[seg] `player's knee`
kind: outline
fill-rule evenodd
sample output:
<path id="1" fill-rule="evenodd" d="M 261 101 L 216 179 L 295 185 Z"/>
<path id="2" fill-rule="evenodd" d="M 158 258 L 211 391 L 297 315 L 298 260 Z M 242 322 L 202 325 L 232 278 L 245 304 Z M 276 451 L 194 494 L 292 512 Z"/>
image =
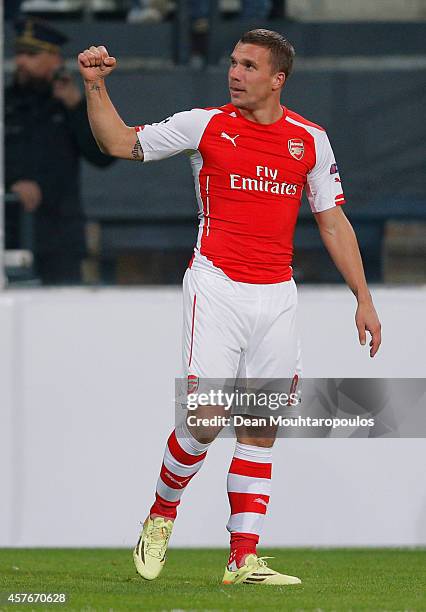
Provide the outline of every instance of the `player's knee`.
<path id="1" fill-rule="evenodd" d="M 218 434 L 221 429 L 214 429 L 206 427 L 200 426 L 194 426 L 188 425 L 188 428 L 191 434 L 199 443 L 204 444 L 208 444 L 214 441 Z"/>
<path id="2" fill-rule="evenodd" d="M 271 437 L 264 437 L 242 436 L 238 436 L 237 439 L 238 443 L 265 448 L 270 448 L 273 446 L 275 439 Z"/>
<path id="3" fill-rule="evenodd" d="M 226 423 L 225 411 L 223 407 L 217 406 L 198 406 L 196 410 L 187 416 L 187 426 L 190 432 L 198 442 L 205 444 L 211 443 L 215 439 Z"/>

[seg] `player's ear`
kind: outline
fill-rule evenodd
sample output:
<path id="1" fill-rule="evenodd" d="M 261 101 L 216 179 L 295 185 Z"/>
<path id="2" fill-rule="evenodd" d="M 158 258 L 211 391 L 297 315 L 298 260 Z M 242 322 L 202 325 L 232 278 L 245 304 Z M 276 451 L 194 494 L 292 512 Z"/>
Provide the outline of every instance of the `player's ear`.
<path id="1" fill-rule="evenodd" d="M 284 72 L 278 72 L 274 75 L 273 80 L 273 90 L 281 89 L 284 85 L 286 78 L 286 76 Z"/>

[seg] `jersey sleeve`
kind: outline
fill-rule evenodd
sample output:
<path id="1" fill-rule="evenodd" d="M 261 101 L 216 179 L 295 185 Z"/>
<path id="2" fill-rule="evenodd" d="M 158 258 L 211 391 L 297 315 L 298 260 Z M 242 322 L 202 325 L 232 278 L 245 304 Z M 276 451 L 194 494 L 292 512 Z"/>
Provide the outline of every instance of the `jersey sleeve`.
<path id="1" fill-rule="evenodd" d="M 144 154 L 144 161 L 154 161 L 164 159 L 178 154 L 185 151 L 193 152 L 197 149 L 203 134 L 210 120 L 217 110 L 214 112 L 203 109 L 193 109 L 191 110 L 177 113 L 172 116 L 165 119 L 159 123 L 148 124 L 135 127 L 136 132 Z"/>
<path id="2" fill-rule="evenodd" d="M 345 203 L 345 200 L 340 177 L 333 151 L 326 132 L 321 131 L 315 139 L 316 155 L 316 162 L 314 166 L 307 175 L 307 180 L 306 193 L 312 212 L 317 213 Z"/>

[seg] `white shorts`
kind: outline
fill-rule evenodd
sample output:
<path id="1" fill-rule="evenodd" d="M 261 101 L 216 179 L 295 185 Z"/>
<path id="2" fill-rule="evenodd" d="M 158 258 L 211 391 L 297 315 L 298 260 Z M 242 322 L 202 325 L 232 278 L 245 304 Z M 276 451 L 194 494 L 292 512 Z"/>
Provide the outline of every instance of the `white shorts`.
<path id="1" fill-rule="evenodd" d="M 241 283 L 201 270 L 187 269 L 183 283 L 183 378 L 232 379 L 293 379 L 296 373 L 300 377 L 301 366 L 300 345 L 296 326 L 297 290 L 294 280 L 265 285 Z"/>

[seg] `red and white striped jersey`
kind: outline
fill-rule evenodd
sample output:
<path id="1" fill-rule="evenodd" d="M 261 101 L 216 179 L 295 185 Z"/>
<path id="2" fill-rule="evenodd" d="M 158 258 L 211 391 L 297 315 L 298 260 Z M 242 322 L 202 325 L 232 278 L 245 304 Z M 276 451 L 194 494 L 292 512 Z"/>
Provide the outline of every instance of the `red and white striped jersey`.
<path id="1" fill-rule="evenodd" d="M 198 237 L 191 263 L 192 267 L 211 271 L 239 282 L 262 284 L 282 282 L 292 277 L 293 236 L 304 187 L 313 212 L 320 212 L 344 203 L 344 196 L 332 148 L 324 129 L 283 107 L 283 117 L 275 123 L 265 125 L 246 120 L 235 106 L 228 104 L 219 108 L 197 109 L 178 113 L 160 123 L 135 127 L 147 162 L 166 158 L 185 151 L 190 155 L 200 219 Z"/>

